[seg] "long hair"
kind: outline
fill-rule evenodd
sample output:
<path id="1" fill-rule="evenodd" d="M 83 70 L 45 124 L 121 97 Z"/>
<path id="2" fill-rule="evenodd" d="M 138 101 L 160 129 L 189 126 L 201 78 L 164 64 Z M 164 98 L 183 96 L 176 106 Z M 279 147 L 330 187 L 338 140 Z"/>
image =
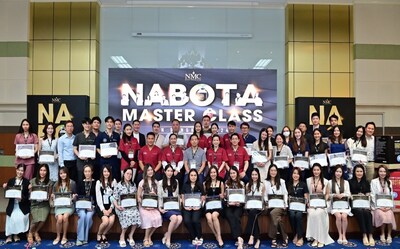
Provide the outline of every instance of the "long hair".
<path id="1" fill-rule="evenodd" d="M 124 143 L 126 143 L 130 141 L 132 137 L 132 133 L 131 136 L 128 136 L 125 132 L 125 128 L 127 127 L 131 127 L 132 129 L 132 125 L 128 123 L 126 123 L 123 128 L 123 132 L 122 137 Z"/>
<path id="2" fill-rule="evenodd" d="M 261 184 L 260 173 L 258 168 L 253 168 L 251 172 L 251 174 L 254 172 L 256 172 L 258 176 L 256 183 L 254 183 L 252 179 L 251 178 L 247 186 L 246 192 L 250 192 L 252 190 L 252 186 L 255 184 L 256 184 L 256 189 L 259 190 L 260 190 Z"/>
<path id="3" fill-rule="evenodd" d="M 341 169 L 342 171 L 342 176 L 340 178 L 340 190 L 339 188 L 340 193 L 343 193 L 344 191 L 344 173 L 342 169 L 342 165 L 336 165 L 333 170 L 334 174 L 335 174 L 338 169 Z M 331 192 L 334 193 L 335 193 L 337 186 L 336 176 L 334 175 L 333 174 L 332 181 L 332 186 L 333 184 Z"/>
<path id="4" fill-rule="evenodd" d="M 271 181 L 272 178 L 270 173 L 271 169 L 272 168 L 274 167 L 276 169 L 277 173 L 274 180 L 275 181 L 276 189 L 279 190 L 280 188 L 280 178 L 281 180 L 280 175 L 278 169 L 278 168 L 275 164 L 271 164 L 268 169 L 267 177 L 266 179 L 267 181 Z"/>
<path id="5" fill-rule="evenodd" d="M 262 128 L 259 133 L 258 141 L 256 142 L 258 142 L 258 146 L 261 152 L 262 148 L 263 148 L 267 151 L 269 151 L 269 146 L 268 146 L 269 144 L 267 128 Z M 265 132 L 267 133 L 267 136 L 265 140 L 263 142 L 262 139 L 262 133 Z"/>
<path id="6" fill-rule="evenodd" d="M 150 189 L 152 188 L 155 193 L 157 194 L 157 184 L 155 180 L 155 174 L 154 169 L 153 169 L 151 164 L 147 164 L 144 166 L 143 175 L 143 187 L 144 193 L 149 193 L 150 191 Z M 147 172 L 150 167 L 153 171 L 153 175 L 151 176 L 151 188 L 148 183 L 148 176 Z"/>
<path id="7" fill-rule="evenodd" d="M 170 168 L 173 170 L 173 168 L 171 164 L 167 164 L 164 169 L 164 172 L 162 182 L 162 186 L 164 191 L 166 190 L 172 192 L 173 194 L 177 188 L 177 182 L 176 182 L 174 174 L 173 173 L 170 179 L 170 185 L 168 185 L 168 179 L 165 172 Z"/>
<path id="8" fill-rule="evenodd" d="M 369 184 L 367 180 L 365 170 L 364 165 L 360 164 L 358 164 L 354 166 L 353 171 L 353 176 L 351 180 L 350 178 L 350 182 L 357 182 L 356 174 L 356 170 L 359 169 L 361 169 L 363 172 L 363 176 L 361 177 L 360 184 L 361 186 L 365 186 L 365 184 Z M 363 188 L 362 190 L 364 190 Z"/>
<path id="9" fill-rule="evenodd" d="M 46 185 L 48 184 L 50 180 L 49 179 L 49 168 L 48 164 L 42 164 L 38 167 L 36 176 L 35 181 L 35 182 L 38 186 L 40 183 L 40 171 L 43 167 L 44 168 L 46 169 L 46 173 L 45 178 L 43 183 Z"/>
<path id="10" fill-rule="evenodd" d="M 387 184 L 390 191 L 392 191 L 390 182 L 389 177 L 390 179 L 390 173 L 387 167 L 388 166 L 383 165 L 379 165 L 376 172 L 375 177 L 379 179 L 379 170 L 382 168 L 384 168 L 386 173 L 384 180 Z"/>
<path id="11" fill-rule="evenodd" d="M 60 188 L 62 185 L 61 173 L 66 173 L 66 178 L 65 180 L 66 184 L 66 188 L 69 192 L 71 190 L 70 187 L 70 180 L 68 168 L 64 167 L 63 167 L 61 168 L 60 168 L 58 176 L 58 180 L 56 184 L 56 192 L 59 192 Z"/>
<path id="12" fill-rule="evenodd" d="M 33 127 L 31 123 L 28 119 L 27 120 L 26 118 L 22 120 L 19 127 L 18 132 L 19 133 L 24 133 L 24 131 L 22 127 L 22 125 L 25 121 L 29 124 L 29 128 L 28 130 L 29 134 L 33 134 L 34 132 Z"/>
<path id="13" fill-rule="evenodd" d="M 319 163 L 314 163 L 311 169 L 311 173 L 313 178 L 314 178 L 313 171 L 314 168 L 317 167 L 320 169 L 320 173 L 319 178 L 321 179 L 319 179 L 322 185 L 322 189 L 324 189 L 325 185 L 324 184 L 324 178 L 323 174 L 322 167 Z"/>
<path id="14" fill-rule="evenodd" d="M 112 173 L 112 169 L 110 165 L 109 164 L 105 164 L 102 169 L 100 179 L 100 181 L 104 190 L 106 187 L 104 175 L 103 172 L 105 168 L 109 173 L 110 174 L 107 180 L 108 180 L 108 184 L 111 186 L 113 179 Z"/>
<path id="15" fill-rule="evenodd" d="M 49 138 L 47 132 L 48 127 L 51 125 L 53 128 L 53 135 L 52 133 L 51 137 L 52 135 L 51 140 L 54 140 L 55 138 L 55 127 L 54 123 L 50 122 L 48 122 L 44 127 L 42 131 L 43 131 L 44 135 L 43 136 L 43 140 L 45 140 Z"/>
<path id="16" fill-rule="evenodd" d="M 313 130 L 313 141 L 315 145 L 316 142 L 314 134 L 315 136 L 315 132 L 319 132 L 321 136 L 319 140 L 320 143 L 322 143 L 322 133 L 320 129 L 318 128 L 317 128 Z"/>
<path id="17" fill-rule="evenodd" d="M 296 127 L 293 131 L 293 149 L 294 151 L 298 151 L 300 147 L 300 151 L 303 152 L 306 150 L 306 146 L 307 142 L 305 138 L 303 133 L 300 128 Z M 300 146 L 297 144 L 297 140 L 294 134 L 296 130 L 299 130 L 301 135 L 300 140 Z"/>
<path id="18" fill-rule="evenodd" d="M 361 143 L 362 147 L 366 147 L 367 146 L 367 142 L 365 134 L 365 127 L 360 125 L 361 126 L 357 126 L 355 130 L 354 136 L 351 138 L 355 141 L 357 141 L 358 140 L 357 135 L 357 131 L 360 129 L 362 129 L 363 133 L 361 137 L 360 138 Z"/>
<path id="19" fill-rule="evenodd" d="M 286 125 L 286 126 L 283 127 L 281 133 L 283 136 L 284 130 L 286 128 L 288 129 L 290 133 L 288 138 L 290 143 L 292 141 L 292 137 L 290 136 L 292 133 L 292 131 L 290 127 Z M 288 145 L 286 141 L 286 137 L 284 135 L 283 138 L 284 136 L 284 140 L 283 143 L 287 145 Z"/>
<path id="20" fill-rule="evenodd" d="M 216 172 L 216 179 L 218 182 L 218 168 L 214 165 L 212 165 L 209 170 L 204 184 L 205 184 L 205 188 L 206 192 L 210 187 L 212 182 L 211 176 L 210 175 L 212 170 L 215 170 Z"/>
<path id="21" fill-rule="evenodd" d="M 296 171 L 299 176 L 299 182 L 303 181 L 302 180 L 301 175 L 301 169 L 298 167 L 294 167 L 292 171 L 290 179 L 288 185 L 288 189 L 294 188 L 293 187 L 293 175 Z"/>
<path id="22" fill-rule="evenodd" d="M 237 168 L 235 167 L 231 167 L 229 171 L 229 176 L 227 182 L 226 180 L 226 184 L 228 187 L 232 187 L 234 184 L 235 183 L 237 184 L 238 188 L 242 188 L 244 187 L 241 183 L 239 176 L 239 172 Z M 237 176 L 236 179 L 237 180 L 233 180 L 230 176 L 230 171 L 235 171 Z"/>
<path id="23" fill-rule="evenodd" d="M 194 191 L 198 192 L 197 191 L 203 192 L 202 189 L 202 187 L 199 181 L 199 177 L 198 173 L 196 169 L 190 169 L 189 173 L 188 174 L 188 178 L 186 184 L 191 185 L 190 174 L 193 172 L 197 173 L 196 174 L 196 180 L 194 190 Z"/>
<path id="24" fill-rule="evenodd" d="M 132 176 L 133 176 L 133 172 L 132 168 L 125 168 L 123 171 L 123 173 L 121 179 L 121 185 L 125 185 L 126 184 L 125 173 L 129 170 L 131 170 L 132 174 Z M 133 178 L 133 177 L 132 177 L 128 184 L 133 185 L 134 185 Z"/>
<path id="25" fill-rule="evenodd" d="M 336 128 L 339 130 L 340 134 L 338 138 L 337 139 L 339 144 L 341 144 L 343 141 L 343 133 L 339 126 L 335 126 L 333 127 L 332 128 L 332 135 L 330 137 L 330 141 L 333 143 L 337 142 L 336 141 L 336 137 L 334 136 L 334 132 Z"/>
<path id="26" fill-rule="evenodd" d="M 193 129 L 193 133 L 191 133 L 197 135 L 195 127 L 196 127 L 196 124 L 200 124 L 201 129 L 200 131 L 199 138 L 204 134 L 203 127 L 202 128 L 202 123 L 200 121 L 196 121 L 194 124 Z"/>

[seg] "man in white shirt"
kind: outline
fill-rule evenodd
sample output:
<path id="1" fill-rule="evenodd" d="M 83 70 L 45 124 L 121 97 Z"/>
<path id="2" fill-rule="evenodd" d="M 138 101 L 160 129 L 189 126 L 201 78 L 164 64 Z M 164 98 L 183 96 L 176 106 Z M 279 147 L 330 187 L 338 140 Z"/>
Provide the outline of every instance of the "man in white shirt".
<path id="1" fill-rule="evenodd" d="M 161 128 L 160 127 L 160 123 L 157 121 L 156 121 L 152 123 L 152 130 L 155 135 L 155 142 L 154 142 L 156 146 L 162 149 L 165 137 L 161 134 L 160 133 Z"/>
<path id="2" fill-rule="evenodd" d="M 376 127 L 374 122 L 367 122 L 365 126 L 365 135 L 367 143 L 367 148 L 366 146 L 367 152 L 367 156 L 368 162 L 366 166 L 366 175 L 368 180 L 370 181 L 373 179 L 375 170 L 374 165 L 374 155 L 375 139 L 373 133 L 374 135 L 375 127 Z"/>

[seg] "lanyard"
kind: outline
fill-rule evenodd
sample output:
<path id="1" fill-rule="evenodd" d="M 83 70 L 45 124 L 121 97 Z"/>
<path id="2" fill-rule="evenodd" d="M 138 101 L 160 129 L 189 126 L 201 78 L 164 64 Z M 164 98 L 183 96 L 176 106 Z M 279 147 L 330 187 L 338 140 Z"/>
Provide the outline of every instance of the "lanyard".
<path id="1" fill-rule="evenodd" d="M 385 181 L 383 185 L 382 183 L 381 180 L 380 183 L 382 189 L 382 193 L 385 193 L 386 184 Z"/>
<path id="2" fill-rule="evenodd" d="M 28 136 L 25 137 L 25 134 L 23 133 L 24 140 L 25 144 L 27 144 L 29 136 L 29 133 Z"/>
<path id="3" fill-rule="evenodd" d="M 320 180 L 319 178 L 317 182 L 315 182 L 315 179 L 313 179 L 314 183 L 314 190 L 315 194 L 317 191 L 318 184 Z"/>
<path id="4" fill-rule="evenodd" d="M 192 159 L 195 159 L 195 156 L 198 150 L 198 146 L 194 152 L 193 153 L 193 148 L 192 151 Z"/>
<path id="5" fill-rule="evenodd" d="M 298 182 L 295 187 L 294 185 L 293 187 L 295 196 L 297 196 L 297 192 L 299 184 Z"/>
<path id="6" fill-rule="evenodd" d="M 47 140 L 50 147 L 51 150 L 53 140 L 51 138 L 47 138 L 49 139 Z"/>

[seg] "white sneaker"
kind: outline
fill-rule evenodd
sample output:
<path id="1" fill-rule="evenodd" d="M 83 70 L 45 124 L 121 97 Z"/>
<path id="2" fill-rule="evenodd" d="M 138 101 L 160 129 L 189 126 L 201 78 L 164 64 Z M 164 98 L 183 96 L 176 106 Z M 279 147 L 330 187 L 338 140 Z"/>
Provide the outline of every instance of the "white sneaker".
<path id="1" fill-rule="evenodd" d="M 197 237 L 193 240 L 192 241 L 192 245 L 197 245 L 198 244 L 198 240 Z"/>
<path id="2" fill-rule="evenodd" d="M 201 238 L 197 241 L 197 245 L 201 246 L 203 243 L 203 238 Z"/>

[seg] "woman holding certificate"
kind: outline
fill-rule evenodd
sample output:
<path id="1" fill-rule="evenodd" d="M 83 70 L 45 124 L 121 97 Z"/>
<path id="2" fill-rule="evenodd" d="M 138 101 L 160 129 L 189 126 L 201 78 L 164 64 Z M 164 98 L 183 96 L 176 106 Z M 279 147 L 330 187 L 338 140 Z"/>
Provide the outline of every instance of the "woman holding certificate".
<path id="1" fill-rule="evenodd" d="M 50 172 L 49 171 L 49 176 L 51 181 L 56 182 L 58 178 L 58 167 L 57 152 L 57 138 L 55 138 L 55 127 L 53 123 L 49 122 L 50 123 L 47 123 L 43 129 L 43 133 L 45 134 L 39 141 L 39 145 L 38 149 L 39 153 L 39 163 L 44 163 L 48 165 Z M 41 152 L 49 152 L 53 153 L 53 159 L 55 159 L 51 162 L 47 161 L 43 162 L 41 162 Z"/>
<path id="2" fill-rule="evenodd" d="M 61 245 L 64 245 L 68 242 L 67 237 L 67 231 L 69 223 L 69 217 L 74 213 L 75 209 L 72 202 L 76 195 L 76 183 L 69 178 L 68 168 L 64 167 L 60 168 L 58 181 L 54 184 L 53 188 L 53 192 L 52 196 L 54 200 L 56 223 L 56 238 L 53 242 L 53 245 L 57 245 L 61 240 Z M 62 240 L 60 237 L 62 231 Z M 63 199 L 63 201 L 60 200 Z"/>
<path id="3" fill-rule="evenodd" d="M 219 247 L 222 248 L 224 245 L 221 235 L 221 229 L 219 219 L 220 213 L 222 210 L 222 203 L 221 201 L 224 195 L 224 185 L 222 181 L 218 179 L 218 168 L 214 165 L 210 167 L 208 174 L 204 183 L 204 187 L 206 195 L 206 207 L 205 214 L 207 222 L 215 237 L 218 242 Z M 211 205 L 209 205 L 213 203 L 217 203 L 218 207 Z"/>
<path id="4" fill-rule="evenodd" d="M 363 242 L 364 246 L 371 246 L 371 247 L 375 246 L 375 243 L 372 232 L 373 232 L 372 227 L 372 215 L 370 209 L 369 198 L 367 198 L 367 206 L 356 208 L 354 207 L 355 201 L 355 196 L 364 196 L 369 197 L 370 193 L 370 183 L 366 180 L 365 168 L 363 165 L 359 164 L 354 167 L 353 172 L 353 178 L 349 182 L 350 187 L 350 191 L 353 196 L 353 205 L 352 212 L 355 216 L 360 226 L 360 230 L 363 234 Z"/>
<path id="5" fill-rule="evenodd" d="M 31 244 L 33 243 L 33 236 L 37 243 L 41 243 L 41 238 L 39 235 L 39 231 L 42 227 L 47 219 L 50 212 L 50 207 L 48 197 L 49 197 L 50 187 L 52 183 L 49 178 L 49 168 L 47 164 L 39 165 L 38 171 L 35 178 L 31 179 L 30 184 L 31 198 L 31 214 L 32 218 L 30 226 L 30 230 L 28 236 L 28 243 Z M 44 198 L 43 198 L 34 194 L 46 192 Z"/>
<path id="6" fill-rule="evenodd" d="M 163 167 L 165 172 L 165 168 L 168 164 L 173 167 L 173 172 L 174 178 L 178 180 L 179 184 L 180 182 L 181 184 L 182 180 L 181 170 L 184 164 L 183 159 L 183 153 L 184 153 L 181 147 L 177 145 L 178 135 L 172 132 L 169 136 L 169 146 L 163 149 L 161 158 Z M 182 184 L 179 185 L 182 186 Z"/>
<path id="7" fill-rule="evenodd" d="M 330 154 L 339 153 L 343 153 L 345 154 L 347 149 L 346 146 L 347 146 L 346 141 L 343 137 L 342 131 L 339 126 L 334 126 L 332 129 L 332 135 L 330 136 L 328 141 L 329 151 Z M 345 180 L 349 179 L 348 169 L 346 164 L 342 164 L 343 173 L 343 177 Z M 334 172 L 332 172 L 332 179 L 334 176 Z M 335 165 L 331 165 L 329 166 L 333 166 Z"/>
<path id="8" fill-rule="evenodd" d="M 306 209 L 305 204 L 308 197 L 308 189 L 306 183 L 301 180 L 301 169 L 297 167 L 294 167 L 291 175 L 291 179 L 287 185 L 288 194 L 290 203 L 289 208 L 289 217 L 293 234 L 294 236 L 293 242 L 296 246 L 301 247 L 304 243 L 303 239 L 304 235 L 303 220 L 303 214 Z M 297 208 L 291 204 L 296 203 L 296 199 L 297 200 L 304 205 L 304 210 L 302 206 L 302 208 Z"/>
<path id="9" fill-rule="evenodd" d="M 306 236 L 309 240 L 313 240 L 312 246 L 321 248 L 329 244 L 334 243 L 333 239 L 329 236 L 329 218 L 327 210 L 326 200 L 329 194 L 328 180 L 323 177 L 322 168 L 320 164 L 316 163 L 311 167 L 312 176 L 307 179 L 307 187 L 309 191 L 310 195 L 310 199 L 308 204 L 309 208 L 307 210 L 308 215 L 307 218 L 307 223 Z M 323 203 L 323 205 L 319 204 Z"/>
<path id="10" fill-rule="evenodd" d="M 206 152 L 206 156 L 208 167 L 209 168 L 213 167 L 214 165 L 217 169 L 217 175 L 221 180 L 225 179 L 226 173 L 226 172 L 229 168 L 228 164 L 227 163 L 228 159 L 227 154 L 224 148 L 220 147 L 220 136 L 216 134 L 212 136 L 212 147 L 207 150 Z"/>
<path id="11" fill-rule="evenodd" d="M 274 162 L 273 162 L 278 169 L 278 170 L 282 180 L 283 178 L 285 181 L 289 179 L 289 164 L 291 164 L 293 159 L 293 155 L 291 150 L 289 146 L 285 144 L 284 145 L 285 138 L 282 134 L 278 133 L 275 137 L 276 144 L 276 148 L 274 151 Z"/>
<path id="12" fill-rule="evenodd" d="M 260 231 L 259 227 L 258 220 L 259 215 L 263 212 L 262 208 L 251 207 L 246 205 L 247 212 L 248 214 L 248 218 L 246 227 L 245 234 L 249 235 L 248 246 L 254 246 L 256 249 L 260 247 L 260 238 L 259 240 Z M 261 180 L 260 173 L 258 168 L 254 168 L 251 172 L 251 180 L 246 185 L 246 191 L 248 198 L 259 197 L 261 201 L 261 205 L 263 205 L 262 199 L 265 194 L 265 185 Z"/>
<path id="13" fill-rule="evenodd" d="M 393 183 L 389 180 L 390 174 L 386 166 L 380 165 L 377 170 L 377 177 L 371 181 L 371 189 L 372 209 L 373 225 L 376 227 L 381 227 L 381 232 L 380 239 L 382 243 L 392 244 L 392 239 L 391 235 L 392 229 L 396 229 L 396 224 L 394 215 L 393 210 Z M 387 238 L 385 235 L 385 227 L 387 227 Z"/>
<path id="14" fill-rule="evenodd" d="M 6 243 L 12 243 L 12 234 L 15 243 L 20 241 L 18 234 L 28 231 L 29 227 L 29 213 L 30 209 L 29 194 L 28 185 L 29 187 L 29 181 L 23 177 L 25 170 L 25 164 L 18 164 L 16 168 L 16 176 L 8 180 L 8 182 L 3 184 L 3 188 L 5 189 L 5 197 L 9 199 L 8 204 L 6 209 L 6 213 L 5 234 L 7 238 Z"/>
<path id="15" fill-rule="evenodd" d="M 261 157 L 252 156 L 252 163 L 254 164 L 254 168 L 258 168 L 260 175 L 260 179 L 266 179 L 267 175 L 268 167 L 270 164 L 271 158 L 272 160 L 273 149 L 272 145 L 268 138 L 268 135 L 267 128 L 262 128 L 259 133 L 259 135 L 258 140 L 254 141 L 252 147 L 252 151 L 262 152 L 258 155 Z"/>
<path id="16" fill-rule="evenodd" d="M 143 179 L 140 181 L 137 193 L 138 197 L 137 197 L 139 205 L 139 210 L 141 218 L 141 228 L 145 230 L 145 234 L 143 244 L 145 247 L 149 247 L 153 245 L 152 239 L 151 238 L 153 234 L 158 227 L 162 226 L 162 220 L 161 215 L 158 209 L 158 194 L 157 196 L 158 188 L 158 184 L 155 178 L 155 173 L 153 168 L 151 164 L 146 164 L 143 171 Z M 156 197 L 155 206 L 150 204 L 155 202 L 147 201 L 146 195 L 148 197 L 151 199 L 151 197 Z"/>
<path id="17" fill-rule="evenodd" d="M 243 249 L 243 242 L 241 224 L 241 217 L 243 213 L 243 204 L 245 200 L 245 187 L 244 182 L 240 181 L 238 168 L 232 166 L 229 171 L 229 177 L 225 184 L 226 188 L 227 207 L 225 209 L 225 214 L 229 224 L 231 230 L 231 234 L 233 238 L 237 238 L 238 249 Z"/>
<path id="18" fill-rule="evenodd" d="M 83 173 L 84 177 L 83 181 L 79 184 L 78 195 L 79 195 L 78 199 L 76 203 L 76 211 L 79 217 L 78 221 L 77 230 L 77 238 L 76 245 L 80 246 L 88 243 L 89 235 L 89 231 L 93 223 L 94 206 L 95 194 L 95 183 L 92 177 L 93 173 L 93 167 L 90 165 L 85 165 L 83 168 Z M 90 201 L 90 208 L 86 207 L 84 208 L 80 207 L 80 203 L 85 203 L 89 204 Z"/>
<path id="19" fill-rule="evenodd" d="M 119 144 L 119 150 L 121 154 L 122 158 L 121 159 L 121 174 L 123 174 L 123 171 L 127 168 L 132 168 L 133 174 L 132 178 L 135 179 L 136 174 L 138 166 L 138 158 L 137 158 L 140 147 L 138 140 L 132 135 L 132 128 L 131 124 L 128 123 L 124 125 L 123 130 L 123 134 Z"/>
<path id="20" fill-rule="evenodd" d="M 169 249 L 171 245 L 171 238 L 172 232 L 176 230 L 179 227 L 183 220 L 181 212 L 179 209 L 179 184 L 174 175 L 174 171 L 173 167 L 168 163 L 165 167 L 164 172 L 163 179 L 158 182 L 158 192 L 159 210 L 162 216 L 165 221 L 170 221 L 167 232 L 164 235 L 162 242 Z M 168 205 L 168 200 L 172 203 L 172 207 Z M 176 136 L 175 134 L 172 135 Z"/>
<path id="21" fill-rule="evenodd" d="M 285 180 L 281 179 L 278 171 L 278 167 L 273 163 L 269 168 L 266 181 L 265 180 L 266 192 L 266 200 L 268 201 L 269 213 L 271 220 L 269 227 L 269 237 L 272 238 L 271 247 L 277 247 L 277 241 L 276 239 L 278 231 L 278 225 L 282 235 L 283 241 L 282 246 L 287 248 L 288 244 L 288 236 L 284 228 L 283 217 L 286 213 L 288 193 L 286 187 Z M 279 144 L 278 140 L 280 140 L 282 135 L 278 136 L 278 133 L 277 137 L 277 145 Z M 274 198 L 278 196 L 280 198 Z"/>
<path id="22" fill-rule="evenodd" d="M 133 181 L 133 168 L 125 168 L 122 177 L 121 181 L 116 186 L 113 193 L 115 210 L 118 216 L 119 222 L 121 226 L 121 232 L 119 240 L 119 247 L 126 247 L 126 240 L 125 235 L 128 229 L 131 228 L 130 232 L 128 236 L 129 244 L 132 248 L 135 244 L 135 242 L 133 239 L 133 235 L 137 227 L 141 225 L 141 217 L 136 205 L 131 205 L 135 203 L 128 204 L 122 203 L 122 196 L 132 195 L 136 193 L 137 189 Z"/>
<path id="23" fill-rule="evenodd" d="M 338 165 L 333 168 L 333 176 L 331 180 L 330 180 L 328 184 L 331 191 L 330 198 L 332 201 L 331 210 L 330 212 L 335 216 L 336 220 L 336 225 L 339 235 L 339 239 L 337 240 L 338 244 L 348 245 L 348 242 L 346 238 L 346 233 L 348 225 L 348 221 L 347 217 L 352 216 L 351 209 L 349 205 L 350 189 L 348 181 L 344 179 L 342 165 Z"/>
<path id="24" fill-rule="evenodd" d="M 356 132 L 352 138 L 347 139 L 346 143 L 350 153 L 350 155 L 352 166 L 354 166 L 357 164 L 361 164 L 366 165 L 367 161 L 367 142 L 365 134 L 365 130 L 364 126 L 360 126 L 356 127 Z M 364 160 L 359 160 L 362 159 L 362 156 L 358 158 L 354 155 L 357 150 L 362 152 L 363 150 L 365 154 Z"/>
<path id="25" fill-rule="evenodd" d="M 322 141 L 322 135 L 321 130 L 318 129 L 320 128 L 316 128 L 313 132 L 313 143 L 309 145 L 310 147 L 310 153 L 309 151 L 310 159 L 310 164 L 313 165 L 317 162 L 322 168 L 322 175 L 327 178 L 329 178 L 329 170 L 327 160 L 327 155 L 329 147 L 328 144 Z M 310 173 L 313 174 L 313 172 Z"/>
<path id="26" fill-rule="evenodd" d="M 293 132 L 293 138 L 289 145 L 290 148 L 294 157 L 293 167 L 298 167 L 301 171 L 301 178 L 304 179 L 310 176 L 309 166 L 309 162 L 308 158 L 309 154 L 309 149 L 310 151 L 309 145 L 300 128 L 296 127 Z"/>
<path id="27" fill-rule="evenodd" d="M 114 210 L 112 205 L 113 195 L 113 190 L 117 184 L 116 180 L 112 178 L 111 166 L 106 164 L 103 168 L 100 178 L 96 183 L 96 211 L 98 215 L 101 219 L 101 223 L 98 229 L 97 236 L 97 242 L 105 243 L 109 242 L 108 241 L 106 236 L 109 231 L 113 225 L 115 220 L 115 215 Z"/>
<path id="28" fill-rule="evenodd" d="M 16 146 L 16 158 L 15 163 L 16 165 L 23 164 L 27 167 L 24 172 L 24 178 L 28 179 L 28 180 L 32 179 L 34 170 L 35 160 L 35 155 L 38 150 L 38 139 L 37 135 L 33 132 L 33 128 L 28 119 L 23 119 L 20 125 L 18 132 L 15 137 L 14 143 Z"/>
<path id="29" fill-rule="evenodd" d="M 188 175 L 188 179 L 183 185 L 182 189 L 183 211 L 182 209 L 183 217 L 183 221 L 185 225 L 189 232 L 191 240 L 193 245 L 202 245 L 203 243 L 201 223 L 201 218 L 202 212 L 201 208 L 204 197 L 204 190 L 202 185 L 199 180 L 199 176 L 196 169 L 190 169 Z"/>

